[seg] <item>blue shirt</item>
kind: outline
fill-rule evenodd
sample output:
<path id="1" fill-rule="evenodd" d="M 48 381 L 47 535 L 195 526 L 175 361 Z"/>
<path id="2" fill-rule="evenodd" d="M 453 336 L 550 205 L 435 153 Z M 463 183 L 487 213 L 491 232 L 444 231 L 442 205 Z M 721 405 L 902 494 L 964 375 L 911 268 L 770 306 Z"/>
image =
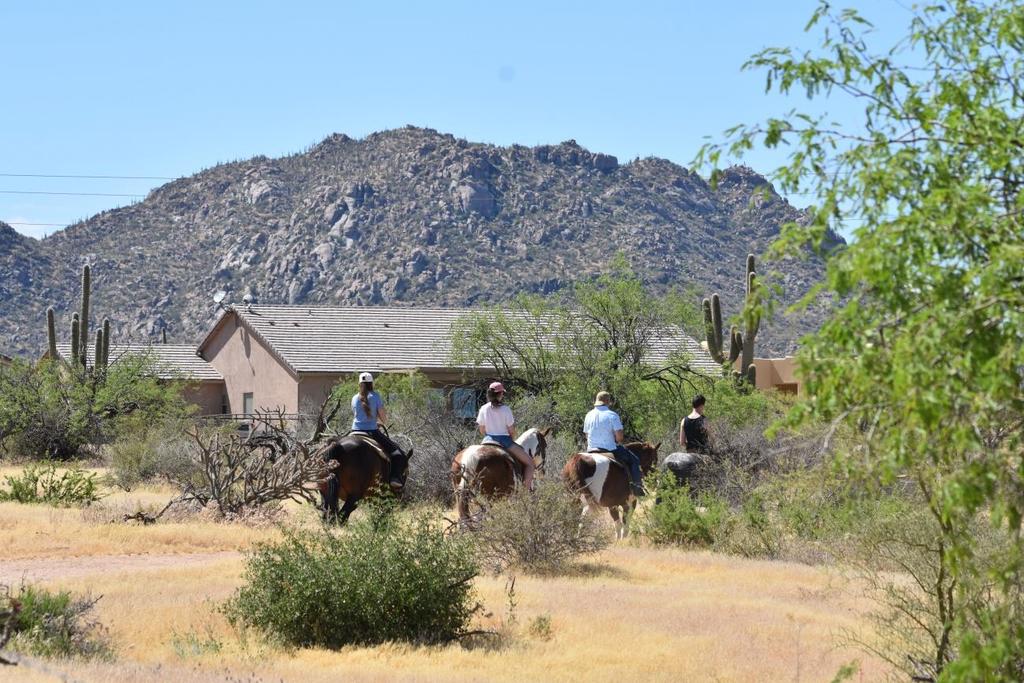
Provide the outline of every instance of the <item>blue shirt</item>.
<path id="1" fill-rule="evenodd" d="M 596 407 L 587 413 L 583 428 L 588 438 L 588 450 L 600 448 L 611 451 L 616 448 L 615 432 L 624 429 L 619 415 L 606 406 L 602 405 Z"/>
<path id="2" fill-rule="evenodd" d="M 371 415 L 367 416 L 358 393 L 353 396 L 351 403 L 354 418 L 352 425 L 352 430 L 369 431 L 378 429 L 377 412 L 383 405 L 383 401 L 376 392 L 371 391 L 367 397 L 370 408 Z"/>

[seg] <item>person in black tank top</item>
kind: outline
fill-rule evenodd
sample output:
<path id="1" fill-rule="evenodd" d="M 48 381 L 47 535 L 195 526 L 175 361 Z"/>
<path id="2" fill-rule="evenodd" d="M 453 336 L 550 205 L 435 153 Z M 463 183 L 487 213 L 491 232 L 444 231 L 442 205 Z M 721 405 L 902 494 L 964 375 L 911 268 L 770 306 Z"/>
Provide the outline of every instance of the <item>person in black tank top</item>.
<path id="1" fill-rule="evenodd" d="M 710 441 L 704 413 L 706 399 L 702 395 L 698 395 L 692 400 L 693 412 L 682 420 L 679 433 L 679 444 L 685 452 L 710 454 Z"/>

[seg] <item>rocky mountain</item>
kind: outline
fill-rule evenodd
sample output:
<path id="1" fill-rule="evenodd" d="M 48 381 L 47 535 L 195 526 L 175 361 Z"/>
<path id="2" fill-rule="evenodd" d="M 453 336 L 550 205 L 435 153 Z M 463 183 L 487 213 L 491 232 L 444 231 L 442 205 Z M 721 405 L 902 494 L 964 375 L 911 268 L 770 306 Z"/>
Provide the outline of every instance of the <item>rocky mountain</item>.
<path id="1" fill-rule="evenodd" d="M 624 252 L 647 281 L 660 289 L 693 283 L 703 292 L 720 291 L 727 309 L 735 311 L 741 300 L 744 255 L 762 252 L 784 222 L 800 218 L 801 213 L 773 192 L 766 180 L 746 167 L 729 168 L 714 191 L 699 175 L 664 159 L 646 158 L 622 164 L 613 156 L 588 151 L 572 141 L 535 147 L 479 145 L 428 129 L 410 127 L 377 133 L 359 141 L 336 133 L 303 153 L 276 159 L 263 157 L 223 164 L 155 188 L 143 202 L 99 214 L 40 241 L 27 238 L 0 223 L 0 352 L 36 356 L 45 346 L 45 308 L 52 303 L 64 321 L 77 299 L 80 264 L 93 263 L 93 312 L 112 317 L 116 339 L 156 339 L 165 328 L 173 342 L 198 342 L 218 314 L 211 295 L 222 288 L 237 302 L 248 292 L 264 303 L 327 305 L 381 304 L 461 306 L 503 301 L 518 291 L 553 292 L 578 279 L 597 275 L 617 251 Z M 821 312 L 762 326 L 758 354 L 783 354 L 822 318 Z M 822 262 L 812 259 L 787 264 L 780 278 L 788 302 L 801 295 L 823 274 Z"/>

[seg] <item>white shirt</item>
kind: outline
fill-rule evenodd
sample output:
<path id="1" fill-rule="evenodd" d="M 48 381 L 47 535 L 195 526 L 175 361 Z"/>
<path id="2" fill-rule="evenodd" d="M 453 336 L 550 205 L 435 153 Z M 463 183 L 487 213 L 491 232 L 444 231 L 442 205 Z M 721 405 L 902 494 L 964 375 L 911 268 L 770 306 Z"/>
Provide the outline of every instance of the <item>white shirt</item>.
<path id="1" fill-rule="evenodd" d="M 600 448 L 611 451 L 616 448 L 615 432 L 624 429 L 619 415 L 606 406 L 602 405 L 593 409 L 587 413 L 584 422 L 584 430 L 588 438 L 588 450 Z"/>
<path id="2" fill-rule="evenodd" d="M 506 405 L 495 406 L 488 402 L 479 409 L 477 417 L 477 424 L 485 426 L 485 433 L 492 435 L 510 435 L 510 429 L 514 424 L 514 418 L 511 409 Z"/>

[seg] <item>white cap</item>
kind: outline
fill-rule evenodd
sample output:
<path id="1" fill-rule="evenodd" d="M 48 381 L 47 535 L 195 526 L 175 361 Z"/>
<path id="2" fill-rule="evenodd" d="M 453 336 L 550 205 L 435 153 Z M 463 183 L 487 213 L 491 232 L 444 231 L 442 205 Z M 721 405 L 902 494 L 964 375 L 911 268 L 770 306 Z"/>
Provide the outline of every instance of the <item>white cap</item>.
<path id="1" fill-rule="evenodd" d="M 366 382 L 373 382 L 373 375 L 368 372 L 364 372 L 359 375 L 359 383 Z"/>

